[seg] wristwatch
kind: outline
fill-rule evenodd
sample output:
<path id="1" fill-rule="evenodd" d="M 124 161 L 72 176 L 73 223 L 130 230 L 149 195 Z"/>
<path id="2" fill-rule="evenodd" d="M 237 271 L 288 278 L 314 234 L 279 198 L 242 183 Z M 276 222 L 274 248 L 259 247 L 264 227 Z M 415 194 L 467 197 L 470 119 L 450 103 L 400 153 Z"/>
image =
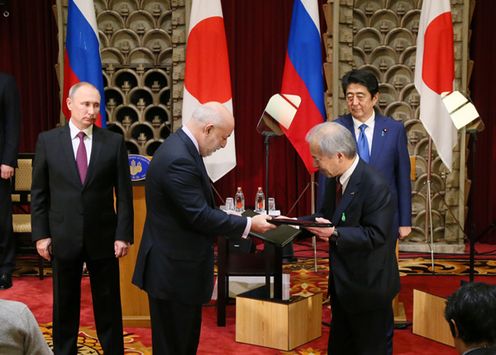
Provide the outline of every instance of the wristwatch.
<path id="1" fill-rule="evenodd" d="M 338 236 L 339 238 L 339 233 L 337 229 L 338 228 L 334 228 L 334 230 L 330 237 L 330 240 L 334 242 L 337 242 Z"/>

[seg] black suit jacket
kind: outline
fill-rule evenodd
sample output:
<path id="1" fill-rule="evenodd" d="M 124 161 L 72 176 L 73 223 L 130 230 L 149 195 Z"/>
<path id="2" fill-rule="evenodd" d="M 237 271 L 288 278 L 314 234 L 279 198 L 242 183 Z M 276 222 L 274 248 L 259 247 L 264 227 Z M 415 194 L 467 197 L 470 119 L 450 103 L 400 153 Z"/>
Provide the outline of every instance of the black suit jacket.
<path id="1" fill-rule="evenodd" d="M 188 304 L 201 304 L 209 301 L 212 295 L 214 258 L 213 243 L 217 235 L 237 237 L 241 236 L 246 226 L 246 218 L 227 214 L 216 208 L 208 176 L 202 159 L 193 142 L 183 131 L 179 130 L 167 138 L 155 153 L 147 173 L 146 184 L 146 198 L 147 214 L 141 243 L 132 282 L 155 298 L 175 300 Z"/>
<path id="2" fill-rule="evenodd" d="M 71 259 L 80 255 L 84 249 L 90 259 L 98 259 L 114 257 L 114 240 L 133 242 L 133 208 L 132 191 L 126 147 L 122 136 L 107 130 L 94 126 L 91 155 L 85 184 L 81 183 L 76 164 L 71 141 L 69 125 L 39 134 L 33 171 L 31 212 L 32 218 L 32 237 L 33 241 L 48 237 L 52 238 L 52 251 L 55 258 Z"/>
<path id="3" fill-rule="evenodd" d="M 339 235 L 336 243 L 330 242 L 330 290 L 346 310 L 353 313 L 358 313 L 379 308 L 390 306 L 392 300 L 399 290 L 399 276 L 395 253 L 395 236 L 392 232 L 395 207 L 386 181 L 368 165 L 360 160 L 350 179 L 339 204 L 335 206 L 333 189 L 335 185 L 334 178 L 328 179 L 326 189 L 326 199 L 319 214 L 330 220 L 336 225 Z"/>
<path id="4" fill-rule="evenodd" d="M 491 347 L 487 348 L 479 348 L 472 350 L 467 351 L 465 354 L 466 355 L 496 355 L 496 347 Z"/>
<path id="5" fill-rule="evenodd" d="M 0 73 L 0 164 L 5 164 L 14 168 L 17 164 L 17 160 L 19 137 L 20 120 L 19 97 L 15 80 L 12 76 Z"/>

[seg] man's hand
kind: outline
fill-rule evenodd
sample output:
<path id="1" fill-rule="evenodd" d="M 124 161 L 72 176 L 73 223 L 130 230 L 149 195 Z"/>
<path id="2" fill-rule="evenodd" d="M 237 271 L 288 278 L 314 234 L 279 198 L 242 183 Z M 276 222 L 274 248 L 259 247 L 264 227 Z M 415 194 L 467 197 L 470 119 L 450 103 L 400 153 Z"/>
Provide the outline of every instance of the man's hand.
<path id="1" fill-rule="evenodd" d="M 0 167 L 0 176 L 1 178 L 6 180 L 11 178 L 14 174 L 14 168 L 10 166 L 3 164 L 1 164 Z"/>
<path id="2" fill-rule="evenodd" d="M 268 222 L 267 221 L 267 220 L 272 218 L 271 217 L 267 215 L 257 215 L 253 217 L 252 218 L 251 231 L 254 232 L 259 233 L 263 233 L 269 230 L 275 229 L 276 227 L 275 225 Z"/>
<path id="3" fill-rule="evenodd" d="M 41 256 L 48 261 L 50 261 L 51 260 L 52 240 L 51 238 L 45 238 L 36 241 L 36 247 L 39 254 Z"/>
<path id="4" fill-rule="evenodd" d="M 399 237 L 401 240 L 405 238 L 410 234 L 412 229 L 411 226 L 400 226 L 399 229 Z"/>
<path id="5" fill-rule="evenodd" d="M 323 227 L 325 228 L 319 227 L 306 227 L 307 230 L 324 241 L 328 242 L 331 236 L 334 231 L 335 227 Z M 316 219 L 315 217 L 315 221 L 319 223 L 330 223 L 330 221 L 324 218 L 317 217 Z"/>
<path id="6" fill-rule="evenodd" d="M 114 243 L 115 258 L 119 258 L 127 255 L 129 247 L 130 247 L 130 243 L 128 242 L 117 240 Z"/>

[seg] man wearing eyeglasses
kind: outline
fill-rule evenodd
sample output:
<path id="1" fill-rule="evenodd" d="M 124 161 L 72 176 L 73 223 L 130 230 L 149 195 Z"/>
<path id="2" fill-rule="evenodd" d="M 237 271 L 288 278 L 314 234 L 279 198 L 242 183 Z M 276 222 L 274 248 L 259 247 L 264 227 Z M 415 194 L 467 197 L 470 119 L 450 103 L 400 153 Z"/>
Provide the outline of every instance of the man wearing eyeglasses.
<path id="1" fill-rule="evenodd" d="M 403 122 L 394 119 L 381 114 L 376 106 L 379 100 L 379 84 L 377 78 L 369 69 L 358 69 L 350 71 L 344 75 L 341 81 L 342 87 L 346 100 L 349 113 L 334 120 L 349 129 L 356 139 L 358 152 L 361 158 L 383 175 L 390 187 L 390 191 L 397 207 L 393 224 L 393 232 L 401 239 L 405 238 L 411 233 L 411 199 L 410 160 L 407 145 L 407 140 Z M 394 319 L 391 312 L 389 335 L 388 354 L 392 354 L 392 343 Z"/>

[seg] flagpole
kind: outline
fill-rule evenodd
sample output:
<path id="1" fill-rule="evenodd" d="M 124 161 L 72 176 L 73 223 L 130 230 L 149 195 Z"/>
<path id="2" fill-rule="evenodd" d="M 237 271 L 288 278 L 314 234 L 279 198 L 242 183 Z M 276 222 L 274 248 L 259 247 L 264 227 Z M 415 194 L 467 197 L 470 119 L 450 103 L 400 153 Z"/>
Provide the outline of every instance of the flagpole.
<path id="1" fill-rule="evenodd" d="M 59 90 L 59 94 L 60 102 L 62 106 L 65 101 L 63 95 L 64 73 L 64 51 L 65 47 L 64 42 L 64 23 L 62 5 L 62 0 L 57 0 L 56 5 L 57 15 L 58 37 L 58 44 L 59 48 L 58 55 L 58 68 Z M 66 120 L 62 110 L 60 110 L 59 122 L 61 126 L 65 125 Z"/>
<path id="2" fill-rule="evenodd" d="M 426 203 L 427 207 L 426 208 L 425 225 L 424 232 L 425 230 L 426 240 L 428 235 L 430 236 L 430 242 L 431 264 L 432 272 L 435 273 L 434 258 L 434 243 L 433 236 L 432 213 L 431 186 L 432 166 L 432 139 L 429 135 L 428 151 L 427 174 L 427 194 Z"/>
<path id="3" fill-rule="evenodd" d="M 311 187 L 311 213 L 314 214 L 316 209 L 315 208 L 315 199 L 316 201 L 315 194 L 315 173 L 312 173 L 311 176 L 311 183 L 310 181 Z M 317 272 L 317 258 L 316 256 L 317 254 L 316 235 L 312 236 L 312 243 L 314 255 L 314 271 Z"/>

